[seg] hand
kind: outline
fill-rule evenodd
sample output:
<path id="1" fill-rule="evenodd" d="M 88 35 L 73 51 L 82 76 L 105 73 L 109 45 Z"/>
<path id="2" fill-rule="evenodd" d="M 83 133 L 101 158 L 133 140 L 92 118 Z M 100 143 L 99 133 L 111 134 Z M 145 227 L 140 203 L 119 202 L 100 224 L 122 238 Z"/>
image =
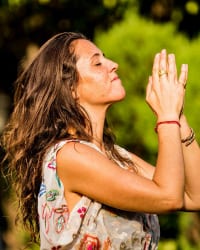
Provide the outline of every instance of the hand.
<path id="1" fill-rule="evenodd" d="M 179 83 L 183 85 L 184 89 L 186 89 L 187 80 L 188 74 L 188 66 L 187 64 L 183 64 L 182 67 L 183 74 L 180 74 L 179 79 Z M 180 119 L 183 115 L 184 109 L 184 105 L 185 103 L 183 99 L 183 103 L 179 116 Z M 185 75 L 184 73 L 185 71 Z"/>
<path id="2" fill-rule="evenodd" d="M 177 74 L 177 70 L 176 65 L 175 58 L 174 54 L 167 55 L 166 50 L 162 50 L 161 53 L 156 54 L 154 60 L 152 74 L 149 78 L 149 80 L 146 91 L 146 100 L 149 105 L 157 116 L 158 121 L 169 120 L 179 120 L 180 113 L 183 107 L 185 91 L 186 82 L 187 80 L 188 68 L 186 64 L 182 64 L 180 74 L 178 79 Z"/>

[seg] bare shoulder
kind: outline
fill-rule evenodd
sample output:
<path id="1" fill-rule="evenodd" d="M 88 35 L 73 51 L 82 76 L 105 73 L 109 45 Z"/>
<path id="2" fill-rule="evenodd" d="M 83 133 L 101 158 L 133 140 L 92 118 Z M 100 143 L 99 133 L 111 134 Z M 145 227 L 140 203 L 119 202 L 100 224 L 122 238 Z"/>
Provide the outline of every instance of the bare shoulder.
<path id="1" fill-rule="evenodd" d="M 68 187 L 70 189 L 75 192 L 78 192 L 83 189 L 83 185 L 87 182 L 88 184 L 96 181 L 97 177 L 103 176 L 107 172 L 108 168 L 113 169 L 111 168 L 116 168 L 115 164 L 108 159 L 100 152 L 94 148 L 86 144 L 74 141 L 66 143 L 58 152 L 57 155 L 57 170 L 59 176 Z"/>
<path id="2" fill-rule="evenodd" d="M 98 161 L 98 158 L 105 158 L 101 152 L 99 152 L 94 148 L 86 144 L 82 143 L 81 143 L 78 141 L 70 141 L 72 142 L 68 142 L 58 151 L 57 156 L 57 164 L 59 168 L 66 168 L 70 170 L 72 166 L 77 165 L 77 167 L 87 164 L 87 166 L 89 161 L 91 164 L 91 160 L 96 161 L 96 158 Z"/>

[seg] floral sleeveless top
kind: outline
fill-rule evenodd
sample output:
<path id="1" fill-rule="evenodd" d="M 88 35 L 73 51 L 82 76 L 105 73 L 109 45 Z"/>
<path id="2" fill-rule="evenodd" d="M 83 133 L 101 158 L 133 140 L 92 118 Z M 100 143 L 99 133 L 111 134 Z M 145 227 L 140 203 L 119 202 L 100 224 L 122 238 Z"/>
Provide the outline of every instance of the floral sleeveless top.
<path id="1" fill-rule="evenodd" d="M 57 151 L 66 143 L 70 140 L 66 140 L 59 143 L 49 149 L 45 157 L 43 164 L 43 172 L 42 181 L 38 197 L 38 210 L 40 226 L 40 249 L 43 250 L 125 250 L 155 250 L 157 247 L 160 235 L 160 229 L 158 219 L 156 215 L 123 211 L 106 206 L 90 199 L 84 195 L 69 214 L 67 203 L 64 196 L 64 187 L 57 174 L 56 167 L 56 157 Z M 77 142 L 86 144 L 101 152 L 94 144 L 83 141 L 79 141 Z M 124 149 L 118 146 L 116 146 L 120 153 L 128 155 L 128 152 Z M 124 167 L 119 162 L 118 163 L 119 167 Z"/>

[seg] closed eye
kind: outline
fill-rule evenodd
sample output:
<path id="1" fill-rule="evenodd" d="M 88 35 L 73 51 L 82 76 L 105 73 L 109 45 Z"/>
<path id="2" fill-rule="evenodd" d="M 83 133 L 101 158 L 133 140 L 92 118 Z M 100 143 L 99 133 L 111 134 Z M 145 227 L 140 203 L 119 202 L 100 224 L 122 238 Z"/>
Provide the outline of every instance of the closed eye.
<path id="1" fill-rule="evenodd" d="M 99 63 L 96 63 L 95 66 L 100 66 L 101 65 L 100 61 Z"/>

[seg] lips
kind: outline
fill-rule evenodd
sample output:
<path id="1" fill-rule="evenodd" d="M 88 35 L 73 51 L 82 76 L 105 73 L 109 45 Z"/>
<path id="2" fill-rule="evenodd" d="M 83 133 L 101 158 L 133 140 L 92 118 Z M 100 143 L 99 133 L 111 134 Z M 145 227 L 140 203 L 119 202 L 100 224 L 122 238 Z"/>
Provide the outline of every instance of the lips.
<path id="1" fill-rule="evenodd" d="M 112 81 L 119 80 L 119 77 L 117 76 L 113 78 Z"/>

